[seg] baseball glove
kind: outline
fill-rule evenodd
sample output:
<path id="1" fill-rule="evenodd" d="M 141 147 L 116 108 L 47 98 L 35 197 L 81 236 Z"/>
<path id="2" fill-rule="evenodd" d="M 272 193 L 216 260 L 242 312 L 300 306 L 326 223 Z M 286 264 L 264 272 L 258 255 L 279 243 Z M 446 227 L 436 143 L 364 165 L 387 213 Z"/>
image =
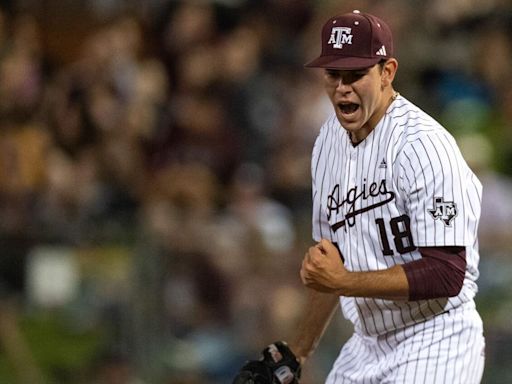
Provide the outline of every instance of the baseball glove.
<path id="1" fill-rule="evenodd" d="M 301 370 L 300 363 L 284 341 L 279 341 L 270 345 L 263 350 L 261 359 L 248 361 L 241 369 L 235 378 L 232 384 L 298 384 Z"/>

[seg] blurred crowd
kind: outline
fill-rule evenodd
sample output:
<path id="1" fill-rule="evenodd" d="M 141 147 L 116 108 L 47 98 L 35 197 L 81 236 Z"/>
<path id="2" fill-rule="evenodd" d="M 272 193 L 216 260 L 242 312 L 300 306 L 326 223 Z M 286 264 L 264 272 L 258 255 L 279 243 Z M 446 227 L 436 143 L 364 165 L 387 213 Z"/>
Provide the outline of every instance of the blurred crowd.
<path id="1" fill-rule="evenodd" d="M 395 89 L 436 117 L 455 135 L 469 163 L 484 183 L 483 208 L 480 231 L 481 264 L 480 293 L 477 300 L 486 328 L 488 354 L 485 383 L 512 381 L 508 366 L 512 353 L 512 332 L 507 324 L 512 304 L 512 19 L 512 5 L 508 0 L 348 1 L 323 0 L 125 1 L 66 2 L 17 1 L 1 3 L 0 25 L 0 381 L 16 383 L 181 384 L 227 384 L 241 364 L 272 341 L 293 337 L 306 292 L 298 276 L 300 261 L 311 240 L 310 151 L 322 123 L 331 111 L 323 92 L 320 73 L 302 66 L 320 51 L 320 25 L 332 15 L 358 9 L 375 14 L 388 21 L 393 31 L 399 68 Z M 348 324 L 337 318 L 306 369 L 305 384 L 320 383 L 348 332 Z M 59 23 L 48 30 L 51 13 L 59 13 Z"/>

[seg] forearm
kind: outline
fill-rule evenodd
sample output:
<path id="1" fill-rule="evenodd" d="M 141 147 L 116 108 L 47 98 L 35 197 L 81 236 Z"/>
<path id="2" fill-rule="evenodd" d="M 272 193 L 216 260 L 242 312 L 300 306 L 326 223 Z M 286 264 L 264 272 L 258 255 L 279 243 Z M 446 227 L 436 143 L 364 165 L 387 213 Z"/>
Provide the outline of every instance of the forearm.
<path id="1" fill-rule="evenodd" d="M 351 272 L 347 271 L 345 275 L 339 282 L 338 294 L 343 296 L 354 297 L 366 297 L 393 300 L 407 300 L 409 297 L 409 285 L 403 266 L 397 265 L 385 270 L 362 272 Z"/>
<path id="2" fill-rule="evenodd" d="M 344 265 L 338 248 L 328 240 L 322 239 L 319 243 L 309 248 L 303 260 L 301 271 L 301 279 L 305 285 L 317 291 L 332 293 L 339 296 L 356 297 L 367 297 L 394 300 L 407 300 L 409 296 L 409 283 L 403 267 L 399 265 L 383 270 L 358 272 L 349 271 Z"/>
<path id="3" fill-rule="evenodd" d="M 319 291 L 309 290 L 307 302 L 305 308 L 305 313 L 299 325 L 298 334 L 295 340 L 290 343 L 290 347 L 294 353 L 302 363 L 311 355 L 316 348 L 333 315 L 338 307 L 339 301 L 339 297 L 334 294 L 318 292 Z"/>
<path id="4" fill-rule="evenodd" d="M 419 248 L 422 258 L 402 265 L 397 265 L 386 270 L 365 272 L 347 272 L 346 276 L 340 282 L 341 286 L 338 292 L 342 296 L 368 297 L 395 300 L 417 300 L 456 296 L 460 291 L 463 285 L 466 267 L 465 248 L 458 246 L 451 247 L 429 247 Z"/>
<path id="5" fill-rule="evenodd" d="M 402 265 L 396 265 L 385 270 L 357 272 L 350 271 L 345 267 L 338 248 L 328 240 L 322 239 L 319 243 L 309 248 L 303 260 L 300 274 L 303 284 L 315 290 L 350 297 L 364 297 L 394 300 L 418 300 L 456 296 L 461 290 L 464 282 L 466 269 L 465 246 L 419 247 L 421 258 Z"/>

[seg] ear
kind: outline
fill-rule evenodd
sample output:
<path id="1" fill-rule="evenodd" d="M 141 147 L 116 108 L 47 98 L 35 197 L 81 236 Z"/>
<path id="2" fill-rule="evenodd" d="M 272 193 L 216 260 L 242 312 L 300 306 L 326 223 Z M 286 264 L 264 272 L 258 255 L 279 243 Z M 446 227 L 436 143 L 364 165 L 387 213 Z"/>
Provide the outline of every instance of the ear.
<path id="1" fill-rule="evenodd" d="M 398 67 L 398 63 L 396 59 L 395 58 L 391 58 L 386 61 L 382 70 L 381 79 L 382 88 L 385 88 L 391 86 L 395 76 Z"/>

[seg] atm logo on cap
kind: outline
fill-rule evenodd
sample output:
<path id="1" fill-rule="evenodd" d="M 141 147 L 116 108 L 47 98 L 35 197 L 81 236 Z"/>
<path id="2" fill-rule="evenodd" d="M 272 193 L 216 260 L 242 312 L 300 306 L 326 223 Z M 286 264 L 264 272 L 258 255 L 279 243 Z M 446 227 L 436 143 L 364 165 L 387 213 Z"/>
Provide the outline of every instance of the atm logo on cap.
<path id="1" fill-rule="evenodd" d="M 328 44 L 332 44 L 334 48 L 338 49 L 342 49 L 344 44 L 352 44 L 352 39 L 353 35 L 351 33 L 351 28 L 345 27 L 333 27 L 331 31 L 331 35 Z"/>

